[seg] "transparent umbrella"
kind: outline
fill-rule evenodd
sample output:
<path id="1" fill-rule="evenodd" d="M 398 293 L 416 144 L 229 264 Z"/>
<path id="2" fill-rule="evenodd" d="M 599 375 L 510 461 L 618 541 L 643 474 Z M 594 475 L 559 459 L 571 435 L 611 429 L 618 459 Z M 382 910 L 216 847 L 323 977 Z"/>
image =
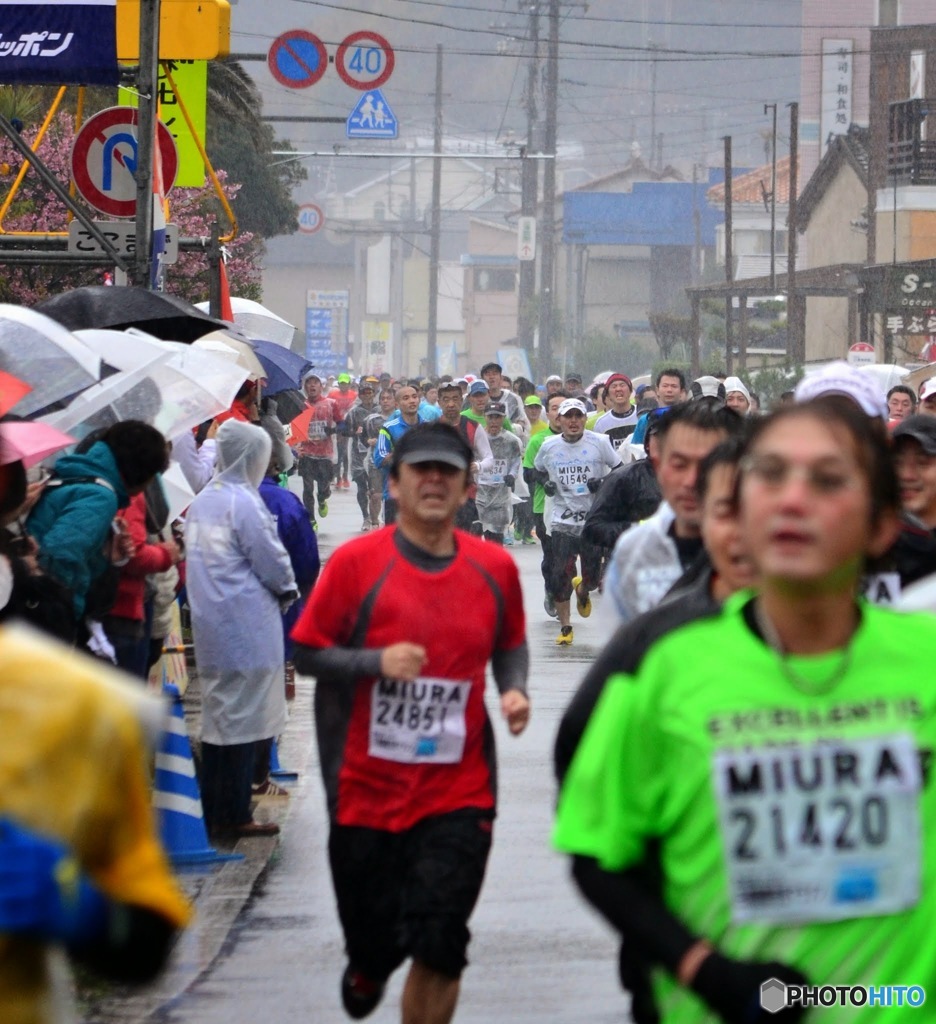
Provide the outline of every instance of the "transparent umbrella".
<path id="1" fill-rule="evenodd" d="M 31 386 L 31 390 L 16 402 L 17 415 L 27 417 L 72 396 L 95 383 L 101 372 L 101 359 L 69 331 L 53 320 L 33 310 L 18 306 L 0 304 L 0 370 Z"/>
<path id="2" fill-rule="evenodd" d="M 895 364 L 868 364 L 857 367 L 861 373 L 872 378 L 883 394 L 887 393 L 891 388 L 903 382 L 910 372 L 908 368 Z"/>
<path id="3" fill-rule="evenodd" d="M 228 409 L 248 375 L 246 370 L 218 354 L 178 343 L 147 339 L 137 335 L 130 344 L 140 352 L 144 343 L 157 353 L 150 361 L 111 375 L 95 387 L 79 395 L 64 409 L 44 417 L 44 421 L 78 436 L 122 420 L 137 419 L 150 423 L 171 439 Z"/>

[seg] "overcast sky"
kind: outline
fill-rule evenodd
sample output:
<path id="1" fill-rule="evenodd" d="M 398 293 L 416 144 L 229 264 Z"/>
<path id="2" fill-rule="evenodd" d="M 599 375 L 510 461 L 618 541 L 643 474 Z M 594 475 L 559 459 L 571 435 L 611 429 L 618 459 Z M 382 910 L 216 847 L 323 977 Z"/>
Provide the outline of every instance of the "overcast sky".
<path id="1" fill-rule="evenodd" d="M 736 165 L 765 162 L 764 135 L 771 124 L 763 103 L 799 100 L 800 0 L 589 0 L 588 4 L 563 1 L 561 23 L 559 141 L 586 146 L 589 170 L 601 175 L 627 161 L 635 140 L 649 157 L 655 77 L 656 130 L 663 135 L 664 160 L 721 162 L 721 136 L 733 135 Z M 396 69 L 382 89 L 400 124 L 402 149 L 408 136 L 432 134 L 435 45 L 444 46 L 445 127 L 448 133 L 482 132 L 493 141 L 526 136 L 525 88 L 531 52 L 529 7 L 512 0 L 357 0 L 327 3 L 308 0 L 239 0 L 233 7 L 232 51 L 264 54 L 280 32 L 302 28 L 320 37 L 331 56 L 347 34 L 365 29 L 381 32 L 396 50 Z M 332 66 L 316 86 L 296 91 L 277 84 L 261 61 L 245 64 L 260 86 L 268 113 L 347 117 L 361 95 L 343 83 Z M 348 144 L 342 125 L 277 125 L 278 133 L 303 148 Z M 540 28 L 544 38 L 549 24 L 543 15 Z M 777 152 L 786 152 L 784 131 Z"/>

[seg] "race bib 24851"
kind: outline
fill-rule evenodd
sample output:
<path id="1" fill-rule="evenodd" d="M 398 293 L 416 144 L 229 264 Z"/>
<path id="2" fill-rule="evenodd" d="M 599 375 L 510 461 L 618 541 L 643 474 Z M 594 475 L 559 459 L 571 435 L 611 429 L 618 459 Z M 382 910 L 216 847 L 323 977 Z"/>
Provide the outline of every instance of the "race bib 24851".
<path id="1" fill-rule="evenodd" d="M 427 677 L 422 677 L 412 682 L 378 679 L 372 688 L 369 736 L 369 756 L 402 763 L 454 764 L 462 761 L 466 735 L 465 714 L 470 688 L 470 682 Z"/>

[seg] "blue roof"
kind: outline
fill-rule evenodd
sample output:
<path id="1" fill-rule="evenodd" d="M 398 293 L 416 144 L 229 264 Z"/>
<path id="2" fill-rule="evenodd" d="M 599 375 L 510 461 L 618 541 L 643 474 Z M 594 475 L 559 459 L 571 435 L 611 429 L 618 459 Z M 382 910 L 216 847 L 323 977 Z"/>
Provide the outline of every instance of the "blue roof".
<path id="1" fill-rule="evenodd" d="M 716 226 L 724 222 L 723 212 L 713 208 L 706 202 L 706 193 L 712 183 L 654 182 L 637 182 L 630 193 L 590 193 L 566 192 L 563 197 L 563 241 L 568 244 L 654 246 L 693 246 L 695 242 L 695 210 L 699 215 L 702 246 L 714 246 Z"/>

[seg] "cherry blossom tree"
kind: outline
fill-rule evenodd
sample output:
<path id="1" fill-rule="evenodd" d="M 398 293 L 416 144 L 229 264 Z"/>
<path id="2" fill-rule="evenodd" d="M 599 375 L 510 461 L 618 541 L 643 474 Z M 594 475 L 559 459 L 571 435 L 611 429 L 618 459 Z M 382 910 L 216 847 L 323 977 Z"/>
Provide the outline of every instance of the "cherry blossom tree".
<path id="1" fill-rule="evenodd" d="M 81 285 L 104 283 L 108 267 L 69 269 L 66 264 L 9 265 L 0 276 L 0 301 L 31 306 L 51 296 Z M 67 231 L 67 210 L 32 169 L 28 170 L 0 227 L 5 237 L 20 232 L 47 233 Z M 174 188 L 169 195 L 170 221 L 178 225 L 180 237 L 210 238 L 214 221 L 218 219 L 222 236 L 227 230 L 227 223 L 212 185 L 202 189 Z M 225 245 L 227 274 L 232 294 L 259 300 L 263 244 L 260 238 L 250 233 L 242 233 Z M 209 267 L 206 253 L 180 253 L 178 262 L 166 269 L 166 291 L 193 302 L 207 300 L 209 291 Z M 70 114 L 60 114 L 54 119 L 39 148 L 38 155 L 64 186 L 70 182 L 70 157 L 76 126 Z M 24 161 L 9 139 L 0 138 L 0 202 L 4 201 Z M 219 172 L 223 190 L 236 215 L 239 185 L 228 182 L 225 172 Z M 32 146 L 37 134 L 36 127 L 24 129 L 21 137 Z"/>

